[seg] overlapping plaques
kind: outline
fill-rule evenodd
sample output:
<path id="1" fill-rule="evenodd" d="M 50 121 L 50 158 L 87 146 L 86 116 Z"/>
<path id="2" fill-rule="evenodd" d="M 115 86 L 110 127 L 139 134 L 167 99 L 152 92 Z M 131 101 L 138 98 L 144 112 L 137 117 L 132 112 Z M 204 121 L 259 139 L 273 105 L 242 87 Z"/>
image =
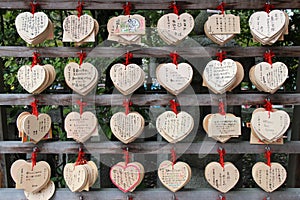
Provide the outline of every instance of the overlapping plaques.
<path id="1" fill-rule="evenodd" d="M 30 12 L 25 12 L 21 13 L 16 17 L 15 24 L 17 31 L 20 37 L 29 44 L 37 45 L 43 42 L 47 39 L 53 39 L 54 34 L 53 36 L 54 27 L 51 21 L 48 17 L 44 12 L 37 12 L 33 14 Z"/>
<path id="2" fill-rule="evenodd" d="M 288 34 L 289 16 L 284 11 L 278 10 L 273 10 L 269 13 L 262 11 L 256 12 L 251 15 L 249 19 L 249 24 L 251 32 L 253 36 L 254 41 L 260 42 L 261 44 L 266 45 L 271 45 L 275 43 L 276 41 L 280 40 L 284 40 L 284 34 Z"/>

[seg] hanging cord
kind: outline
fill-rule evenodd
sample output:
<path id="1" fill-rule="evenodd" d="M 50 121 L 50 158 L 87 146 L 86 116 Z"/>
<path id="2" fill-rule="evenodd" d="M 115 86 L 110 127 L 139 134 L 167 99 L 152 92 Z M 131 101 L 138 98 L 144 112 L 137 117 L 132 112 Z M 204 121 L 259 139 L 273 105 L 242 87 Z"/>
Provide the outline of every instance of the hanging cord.
<path id="1" fill-rule="evenodd" d="M 37 106 L 38 100 L 34 99 L 34 101 L 30 103 L 32 104 L 30 104 L 32 108 L 32 115 L 34 115 L 38 118 L 39 113 L 38 112 Z"/>
<path id="2" fill-rule="evenodd" d="M 126 99 L 123 101 L 123 106 L 125 109 L 125 115 L 128 115 L 130 111 L 130 106 L 132 106 L 132 102 L 130 100 Z"/>
<path id="3" fill-rule="evenodd" d="M 275 8 L 276 7 L 269 2 L 271 1 L 267 1 L 264 5 L 264 9 L 266 13 L 267 11 L 268 15 L 271 11 L 271 10 Z"/>
<path id="4" fill-rule="evenodd" d="M 75 166 L 79 165 L 83 165 L 87 163 L 87 160 L 85 159 L 85 155 L 84 151 L 82 147 L 80 147 L 79 150 L 76 162 L 75 161 Z"/>
<path id="5" fill-rule="evenodd" d="M 216 53 L 217 59 L 218 61 L 222 62 L 226 57 L 226 52 L 221 50 L 220 50 Z"/>
<path id="6" fill-rule="evenodd" d="M 219 194 L 217 200 L 226 200 L 226 198 L 223 194 Z"/>
<path id="7" fill-rule="evenodd" d="M 224 148 L 219 147 L 218 151 L 219 155 L 219 162 L 222 167 L 223 169 L 224 167 L 224 157 L 226 153 Z"/>
<path id="8" fill-rule="evenodd" d="M 272 58 L 276 55 L 270 50 L 269 50 L 264 53 L 264 57 L 265 61 L 269 63 L 271 66 L 272 64 Z"/>
<path id="9" fill-rule="evenodd" d="M 178 68 L 178 63 L 179 53 L 178 55 L 176 51 L 172 53 L 170 53 L 171 60 L 172 58 L 172 63 L 177 66 L 175 67 Z"/>
<path id="10" fill-rule="evenodd" d="M 173 3 L 172 1 L 169 7 L 171 9 L 172 9 L 174 14 L 179 15 L 179 11 L 180 9 L 177 3 L 175 2 L 177 1 L 173 1 Z"/>
<path id="11" fill-rule="evenodd" d="M 272 112 L 272 104 L 270 99 L 266 99 L 264 100 L 265 104 L 262 106 L 264 107 L 267 112 L 268 110 L 269 119 L 270 117 L 270 112 Z"/>
<path id="12" fill-rule="evenodd" d="M 37 155 L 38 150 L 39 151 L 38 147 L 34 147 L 33 151 L 31 155 L 32 169 L 33 171 L 34 167 L 35 165 L 36 167 Z"/>
<path id="13" fill-rule="evenodd" d="M 225 13 L 225 5 L 226 5 L 223 1 L 217 6 L 217 10 L 220 10 L 222 15 L 226 14 Z"/>
<path id="14" fill-rule="evenodd" d="M 176 164 L 176 152 L 173 146 L 171 150 L 171 155 L 172 169 L 174 169 L 174 165 Z"/>
<path id="15" fill-rule="evenodd" d="M 77 12 L 77 16 L 80 17 L 82 16 L 83 12 L 84 1 L 82 0 L 78 0 L 78 4 L 76 8 Z"/>
<path id="16" fill-rule="evenodd" d="M 82 102 L 81 100 L 77 100 L 76 104 L 77 103 L 79 107 L 79 109 L 80 117 L 83 113 L 83 108 L 88 105 L 87 104 L 86 102 Z"/>
<path id="17" fill-rule="evenodd" d="M 268 146 L 264 149 L 266 150 L 265 155 L 266 160 L 267 159 L 266 163 L 270 168 L 271 166 L 271 154 L 272 154 L 271 150 L 269 146 Z"/>
<path id="18" fill-rule="evenodd" d="M 129 2 L 127 2 L 123 5 L 124 15 L 130 15 L 132 8 L 132 4 Z"/>
<path id="19" fill-rule="evenodd" d="M 175 99 L 171 99 L 173 100 L 170 100 L 170 107 L 173 112 L 177 115 L 178 113 L 178 109 L 176 108 L 180 106 L 180 104 L 178 102 L 177 103 Z"/>
<path id="20" fill-rule="evenodd" d="M 78 53 L 77 54 L 79 58 L 79 67 L 82 65 L 83 61 L 86 57 L 86 53 L 82 51 Z"/>
<path id="21" fill-rule="evenodd" d="M 36 0 L 34 0 L 30 2 L 31 12 L 33 15 L 34 15 L 36 11 L 38 6 L 39 6 L 39 2 L 38 4 Z"/>
<path id="22" fill-rule="evenodd" d="M 130 64 L 130 61 L 133 57 L 133 53 L 129 52 L 125 53 L 125 60 L 124 65 L 126 66 Z"/>
<path id="23" fill-rule="evenodd" d="M 219 107 L 218 105 L 219 110 L 219 114 L 224 115 L 226 115 L 225 108 L 225 106 L 222 100 L 220 98 L 219 103 Z"/>
<path id="24" fill-rule="evenodd" d="M 39 51 L 35 51 L 34 53 L 33 51 L 32 62 L 31 67 L 33 67 L 38 64 L 39 64 L 40 60 L 39 59 L 40 53 L 37 52 Z"/>
<path id="25" fill-rule="evenodd" d="M 129 156 L 128 146 L 127 148 L 123 150 L 125 165 L 126 166 L 127 166 L 130 160 L 130 154 Z"/>

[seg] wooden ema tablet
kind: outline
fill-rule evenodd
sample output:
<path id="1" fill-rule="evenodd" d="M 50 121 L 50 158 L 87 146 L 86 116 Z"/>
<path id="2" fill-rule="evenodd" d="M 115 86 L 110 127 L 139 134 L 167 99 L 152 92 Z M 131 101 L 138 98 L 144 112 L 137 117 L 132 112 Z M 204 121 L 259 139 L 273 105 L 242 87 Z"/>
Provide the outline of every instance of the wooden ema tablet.
<path id="1" fill-rule="evenodd" d="M 83 63 L 80 65 L 74 62 L 70 62 L 64 69 L 64 74 L 65 80 L 68 86 L 74 91 L 79 94 L 84 96 L 90 93 L 94 88 L 97 84 L 98 80 L 98 72 L 97 70 L 92 64 L 88 63 Z"/>
<path id="2" fill-rule="evenodd" d="M 73 138 L 78 142 L 83 143 L 91 137 L 95 132 L 98 134 L 98 121 L 96 117 L 93 112 L 86 111 L 81 114 L 77 112 L 72 112 L 68 114 L 65 118 L 65 129 L 67 133 L 67 138 Z"/>
<path id="3" fill-rule="evenodd" d="M 272 192 L 278 188 L 285 182 L 287 175 L 287 173 L 285 169 L 281 164 L 273 162 L 271 162 L 271 167 L 266 164 L 262 162 L 258 162 L 253 166 L 252 171 L 252 176 L 257 185 L 267 192 Z"/>
<path id="4" fill-rule="evenodd" d="M 112 133 L 122 142 L 126 144 L 129 143 L 133 141 L 140 136 L 144 129 L 144 119 L 140 114 L 136 112 L 132 112 L 126 115 L 124 112 L 118 112 L 113 115 L 110 121 L 110 125 Z"/>
<path id="5" fill-rule="evenodd" d="M 164 161 L 159 165 L 158 172 L 158 176 L 162 184 L 171 191 L 174 192 L 178 191 L 182 188 L 187 184 L 188 184 L 191 178 L 191 169 L 189 165 L 183 162 L 177 162 L 173 165 L 174 164 L 170 161 Z"/>
<path id="6" fill-rule="evenodd" d="M 273 10 L 269 13 L 263 11 L 257 12 L 256 12 L 251 15 L 249 19 L 249 23 L 250 29 L 255 41 L 257 41 L 265 45 L 271 45 L 280 39 L 281 40 L 283 39 L 283 35 L 288 33 L 287 28 L 288 30 L 289 19 L 288 15 L 284 12 L 279 10 Z"/>
<path id="7" fill-rule="evenodd" d="M 42 12 L 37 12 L 33 14 L 29 12 L 24 12 L 19 14 L 16 18 L 15 23 L 16 28 L 19 35 L 23 40 L 30 44 L 31 44 L 35 45 L 43 42 L 44 40 L 49 39 L 53 39 L 53 25 L 46 14 Z"/>
<path id="8" fill-rule="evenodd" d="M 191 66 L 189 64 L 185 63 L 180 63 L 176 66 L 175 64 L 171 63 L 168 63 L 164 64 L 160 64 L 156 69 L 156 76 L 159 83 L 168 91 L 174 95 L 178 95 L 179 94 L 188 87 L 192 80 L 193 74 L 193 70 Z"/>
<path id="9" fill-rule="evenodd" d="M 186 112 L 182 111 L 177 114 L 177 115 L 172 111 L 167 111 L 158 116 L 158 117 L 156 121 L 156 128 L 160 135 L 169 142 L 171 143 L 175 143 L 184 139 L 193 129 L 194 125 L 194 121 L 192 116 Z"/>
<path id="10" fill-rule="evenodd" d="M 53 196 L 55 192 L 55 185 L 53 181 L 49 181 L 47 185 L 43 189 L 36 193 L 32 193 L 25 191 L 24 190 L 25 197 L 29 200 L 47 200 L 51 199 L 52 195 Z"/>
<path id="11" fill-rule="evenodd" d="M 180 15 L 179 16 L 173 13 L 169 13 L 162 16 L 158 21 L 157 26 L 157 30 L 159 35 L 166 43 L 170 45 L 171 44 L 175 45 L 177 44 L 186 38 L 193 29 L 194 27 L 194 21 L 193 16 L 187 13 L 184 13 Z"/>
<path id="12" fill-rule="evenodd" d="M 128 95 L 132 93 L 141 86 L 142 86 L 145 80 L 145 74 L 144 72 L 138 65 L 134 64 L 130 64 L 126 66 L 122 64 L 118 63 L 118 64 L 113 65 L 111 69 L 110 70 L 110 77 L 115 87 L 124 95 Z"/>
<path id="13" fill-rule="evenodd" d="M 132 163 L 128 163 L 126 166 L 125 163 L 119 163 L 111 167 L 110 172 L 110 178 L 114 185 L 119 188 L 122 192 L 126 193 L 127 192 L 132 191 L 141 183 L 143 175 L 142 176 L 140 175 L 145 173 L 141 171 L 141 164 Z"/>
<path id="14" fill-rule="evenodd" d="M 272 65 L 266 62 L 262 62 L 252 67 L 249 73 L 249 76 L 252 83 L 256 86 L 258 90 L 266 92 L 273 94 L 274 93 L 283 85 L 285 81 L 288 77 L 288 69 L 286 65 L 284 63 L 280 62 L 273 63 Z"/>
<path id="15" fill-rule="evenodd" d="M 238 170 L 233 164 L 229 162 L 225 162 L 224 165 L 224 169 L 219 162 L 210 162 L 205 168 L 205 177 L 208 183 L 214 188 L 219 191 L 223 193 L 226 193 L 236 185 L 239 179 L 239 172 Z"/>

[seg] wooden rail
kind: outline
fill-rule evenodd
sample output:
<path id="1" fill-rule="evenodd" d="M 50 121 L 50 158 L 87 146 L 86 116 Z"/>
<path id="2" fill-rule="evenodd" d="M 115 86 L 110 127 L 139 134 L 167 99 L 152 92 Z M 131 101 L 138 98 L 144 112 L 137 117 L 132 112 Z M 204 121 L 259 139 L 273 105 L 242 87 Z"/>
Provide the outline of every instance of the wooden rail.
<path id="1" fill-rule="evenodd" d="M 239 94 L 228 94 L 220 96 L 213 94 L 198 94 L 182 95 L 176 96 L 181 106 L 203 106 L 218 105 L 221 96 L 225 102 L 226 99 L 226 105 L 259 105 L 264 104 L 263 99 L 270 98 L 273 104 L 284 105 L 300 105 L 300 93 L 278 93 L 270 95 L 271 94 L 257 93 L 250 94 L 248 93 L 243 93 Z M 61 105 L 65 106 L 70 105 L 76 105 L 76 100 L 81 99 L 84 101 L 89 102 L 89 105 L 104 106 L 122 106 L 124 96 L 117 94 L 108 94 L 83 97 L 79 95 L 75 94 L 42 94 L 38 95 L 26 94 L 0 94 L 0 105 L 29 105 L 35 97 L 38 101 L 38 105 Z M 175 97 L 168 94 L 135 94 L 131 96 L 131 100 L 134 105 L 141 106 L 164 106 L 169 105 L 169 101 Z"/>
<path id="2" fill-rule="evenodd" d="M 109 9 L 107 10 L 117 9 L 122 10 L 122 7 L 126 1 L 124 0 L 86 0 L 85 3 L 84 9 Z M 257 9 L 262 10 L 266 1 L 264 0 L 226 0 L 226 9 Z M 218 1 L 204 0 L 175 0 L 180 6 L 181 9 L 215 9 L 218 5 Z M 131 0 L 130 2 L 132 3 L 135 9 L 139 10 L 148 9 L 169 9 L 170 0 Z M 76 10 L 77 1 L 70 2 L 70 0 L 41 0 L 39 1 L 41 9 L 62 10 L 60 9 L 72 10 Z M 29 2 L 31 1 L 25 0 L 1 0 L 0 5 L 0 9 L 30 9 Z M 300 8 L 300 1 L 295 1 L 282 0 L 280 1 L 270 1 L 276 8 L 281 9 L 285 9 Z"/>
<path id="3" fill-rule="evenodd" d="M 210 140 L 194 143 L 182 143 L 170 144 L 166 142 L 152 142 L 132 143 L 125 145 L 120 142 L 104 141 L 106 142 L 88 142 L 83 145 L 87 153 L 96 154 L 123 154 L 123 150 L 126 146 L 131 153 L 140 154 L 169 154 L 173 146 L 178 154 L 211 154 L 218 154 L 218 148 L 222 147 L 226 149 L 226 153 L 231 154 L 263 154 L 265 151 L 265 145 L 253 145 L 248 142 L 250 141 L 245 141 L 234 143 L 230 142 L 223 144 Z M 31 153 L 34 147 L 38 147 L 41 154 L 53 154 L 62 153 L 77 154 L 80 144 L 71 141 L 65 142 L 41 142 L 37 144 L 29 143 L 22 143 L 19 141 L 0 141 L 0 153 L 6 154 L 15 153 Z M 300 141 L 290 141 L 292 142 L 287 142 L 283 145 L 269 145 L 273 153 L 300 154 Z"/>
<path id="4" fill-rule="evenodd" d="M 32 47 L 10 46 L 0 46 L 0 57 L 32 57 L 32 53 L 37 50 L 41 55 L 41 57 L 55 58 L 60 57 L 78 57 L 77 53 L 81 51 L 81 50 L 87 53 L 87 58 L 117 58 L 124 55 L 128 50 L 134 54 L 134 57 L 146 57 L 169 58 L 170 52 L 176 51 L 181 57 L 186 58 L 206 58 L 215 57 L 217 51 L 220 49 L 227 52 L 227 58 L 259 57 L 263 57 L 264 53 L 268 50 L 272 50 L 277 57 L 300 57 L 300 46 L 269 47 L 201 47 L 199 43 L 199 47 L 183 47 L 179 46 L 175 47 L 171 46 L 165 47 L 144 47 L 140 46 L 130 47 L 119 47 L 121 48 L 105 47 L 100 46 L 93 48 L 62 47 Z"/>

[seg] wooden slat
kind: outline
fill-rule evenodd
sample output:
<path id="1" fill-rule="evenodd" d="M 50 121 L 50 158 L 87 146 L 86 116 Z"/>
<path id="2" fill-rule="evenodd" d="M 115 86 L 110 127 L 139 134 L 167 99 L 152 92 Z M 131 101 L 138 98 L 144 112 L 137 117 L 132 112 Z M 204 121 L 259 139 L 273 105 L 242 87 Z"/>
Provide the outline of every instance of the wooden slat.
<path id="1" fill-rule="evenodd" d="M 284 105 L 300 105 L 300 93 L 289 93 L 280 94 L 282 93 L 272 94 L 257 93 L 253 94 L 230 94 L 219 96 L 221 95 L 209 94 L 181 95 L 177 97 L 181 106 L 201 106 L 218 105 L 219 98 L 223 98 L 226 102 L 227 105 L 259 105 L 264 104 L 263 100 L 269 97 L 273 104 Z M 98 95 L 87 97 L 81 97 L 80 95 L 72 94 L 42 94 L 38 95 L 24 94 L 0 94 L 0 105 L 29 105 L 35 97 L 38 101 L 38 105 L 76 105 L 76 101 L 80 99 L 89 103 L 89 105 L 104 106 L 122 106 L 124 96 L 119 94 L 112 94 Z M 131 100 L 134 105 L 143 106 L 164 106 L 169 105 L 169 101 L 175 97 L 168 94 L 138 94 L 131 96 Z"/>
<path id="2" fill-rule="evenodd" d="M 217 51 L 221 49 L 227 53 L 227 57 L 231 58 L 246 57 L 263 57 L 266 50 L 272 50 L 277 57 L 300 57 L 300 46 L 293 46 L 271 47 L 201 47 L 199 43 L 199 47 L 183 47 L 179 46 L 175 47 L 142 47 L 138 46 L 134 47 L 119 47 L 121 48 L 105 47 L 100 46 L 93 48 L 62 47 L 36 47 L 8 46 L 0 46 L 0 57 L 32 57 L 32 53 L 37 50 L 41 55 L 41 57 L 57 58 L 58 57 L 78 57 L 77 53 L 82 50 L 87 53 L 87 58 L 116 58 L 124 55 L 128 50 L 134 54 L 134 57 L 164 57 L 168 58 L 171 52 L 177 51 L 180 56 L 184 58 L 200 58 L 215 57 Z"/>
<path id="3" fill-rule="evenodd" d="M 126 194 L 117 189 L 108 189 L 104 188 L 98 191 L 93 191 L 78 193 L 72 193 L 69 189 L 65 188 L 66 189 L 57 189 L 53 199 L 58 200 L 64 200 L 68 199 L 77 200 L 97 200 L 126 200 L 128 195 L 132 195 L 133 199 L 140 200 L 169 200 L 173 199 L 173 193 L 163 188 L 161 189 L 143 189 L 143 191 L 137 190 L 130 194 Z M 176 193 L 176 197 L 181 200 L 216 200 L 219 194 L 217 191 L 209 188 L 203 188 L 199 189 L 181 190 Z M 259 200 L 263 199 L 268 195 L 262 190 L 258 188 L 244 188 L 246 189 L 232 190 L 224 195 L 227 199 L 234 200 L 245 200 L 245 198 L 251 200 Z M 276 191 L 269 194 L 271 200 L 295 200 L 300 198 L 300 188 L 290 188 L 280 191 Z M 1 200 L 12 200 L 12 196 L 14 200 L 21 200 L 25 199 L 23 190 L 17 190 L 13 188 L 9 188 L 7 189 L 0 189 Z"/>
<path id="4" fill-rule="evenodd" d="M 211 140 L 195 143 L 183 143 L 171 144 L 164 142 L 154 142 L 132 143 L 125 145 L 120 142 L 114 142 L 108 141 L 97 143 L 88 142 L 83 145 L 87 153 L 96 154 L 122 154 L 124 148 L 128 147 L 130 152 L 137 154 L 169 154 L 172 148 L 175 147 L 177 154 L 218 154 L 218 148 L 221 147 L 225 148 L 228 154 L 263 154 L 265 151 L 265 145 L 252 145 L 247 141 L 221 144 Z M 0 153 L 6 154 L 13 153 L 31 153 L 34 147 L 39 147 L 41 154 L 68 153 L 72 153 L 77 154 L 80 146 L 78 143 L 70 141 L 66 142 L 41 142 L 36 145 L 32 143 L 22 143 L 19 141 L 0 141 Z M 300 153 L 300 141 L 290 141 L 292 142 L 287 142 L 283 145 L 269 145 L 274 153 L 279 153 L 296 154 Z"/>
<path id="5" fill-rule="evenodd" d="M 124 0 L 86 0 L 85 3 L 84 9 L 122 9 L 122 5 L 127 1 Z M 264 0 L 226 0 L 226 9 L 262 9 L 266 1 Z M 208 9 L 206 8 L 216 9 L 219 1 L 203 0 L 175 0 L 180 5 L 182 9 Z M 170 0 L 131 0 L 130 2 L 134 5 L 134 9 L 169 9 Z M 69 0 L 58 0 L 60 1 L 52 0 L 40 0 L 39 2 L 42 9 L 66 9 L 75 10 L 77 5 L 77 1 L 70 2 Z M 0 9 L 29 9 L 29 0 L 2 0 L 0 3 Z M 300 1 L 294 1 L 282 0 L 280 1 L 272 1 L 271 3 L 277 8 L 300 8 Z"/>

